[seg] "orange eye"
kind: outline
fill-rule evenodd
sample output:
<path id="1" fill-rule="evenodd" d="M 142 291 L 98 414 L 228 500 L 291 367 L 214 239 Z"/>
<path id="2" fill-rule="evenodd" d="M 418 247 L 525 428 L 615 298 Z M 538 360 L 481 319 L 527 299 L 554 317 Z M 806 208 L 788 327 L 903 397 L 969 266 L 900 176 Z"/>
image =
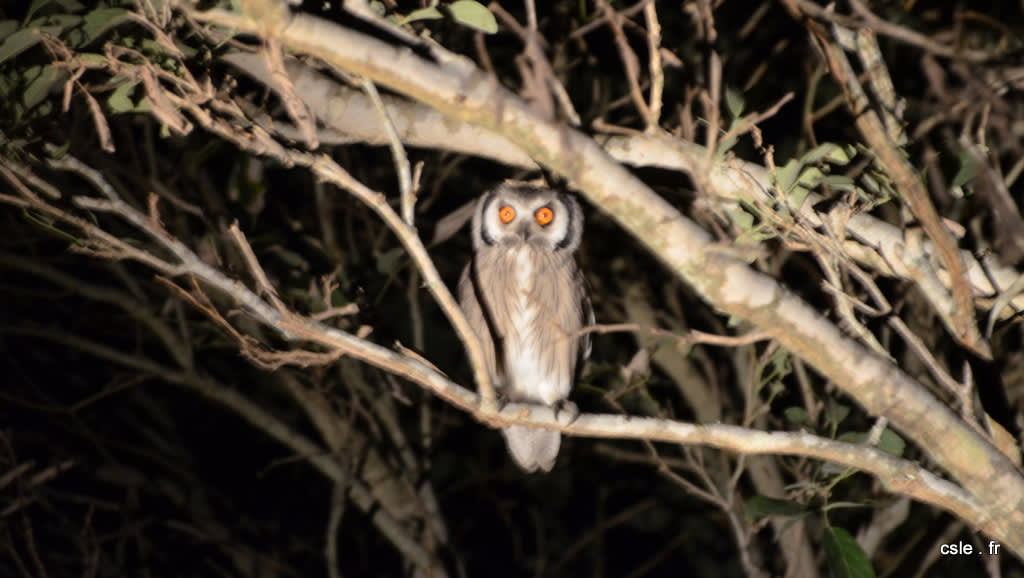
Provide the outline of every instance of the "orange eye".
<path id="1" fill-rule="evenodd" d="M 551 208 L 546 207 L 542 207 L 535 212 L 535 219 L 538 224 L 542 226 L 545 226 L 551 223 L 554 217 L 554 213 Z"/>
<path id="2" fill-rule="evenodd" d="M 499 219 L 502 223 L 506 224 L 510 222 L 515 218 L 516 214 L 515 209 L 508 205 L 500 207 L 498 215 L 499 215 Z"/>

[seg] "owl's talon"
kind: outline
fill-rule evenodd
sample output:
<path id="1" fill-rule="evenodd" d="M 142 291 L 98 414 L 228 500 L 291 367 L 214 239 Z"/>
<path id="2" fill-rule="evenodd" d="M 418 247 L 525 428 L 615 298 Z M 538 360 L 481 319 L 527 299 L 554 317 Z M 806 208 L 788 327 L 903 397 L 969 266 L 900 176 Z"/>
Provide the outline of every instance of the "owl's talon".
<path id="1" fill-rule="evenodd" d="M 494 410 L 497 412 L 501 412 L 510 401 L 507 395 L 506 395 L 499 389 L 495 389 L 493 401 L 494 401 Z"/>
<path id="2" fill-rule="evenodd" d="M 579 410 L 576 404 L 566 399 L 555 403 L 552 408 L 554 412 L 556 421 L 563 426 L 571 425 L 577 418 L 579 414 Z"/>

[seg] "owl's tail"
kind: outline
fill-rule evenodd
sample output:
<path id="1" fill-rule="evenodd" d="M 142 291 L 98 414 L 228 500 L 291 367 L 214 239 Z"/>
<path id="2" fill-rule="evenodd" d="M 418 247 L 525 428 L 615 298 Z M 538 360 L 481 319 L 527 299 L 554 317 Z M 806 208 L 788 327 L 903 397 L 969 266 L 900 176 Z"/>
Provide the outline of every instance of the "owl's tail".
<path id="1" fill-rule="evenodd" d="M 527 472 L 532 472 L 538 469 L 547 472 L 553 468 L 560 446 L 561 433 L 557 431 L 519 426 L 510 426 L 502 430 L 510 453 L 517 465 Z"/>

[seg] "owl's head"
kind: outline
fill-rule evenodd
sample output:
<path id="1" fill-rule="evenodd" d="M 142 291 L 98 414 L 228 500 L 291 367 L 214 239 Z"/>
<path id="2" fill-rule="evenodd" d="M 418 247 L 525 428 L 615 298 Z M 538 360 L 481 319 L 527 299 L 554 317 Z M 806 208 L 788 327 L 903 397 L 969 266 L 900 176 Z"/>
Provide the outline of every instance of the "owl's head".
<path id="1" fill-rule="evenodd" d="M 583 216 L 577 201 L 569 194 L 527 184 L 506 182 L 484 194 L 478 202 L 473 220 L 473 240 L 476 251 L 487 246 L 512 247 L 528 243 L 538 249 L 551 252 L 573 252 L 579 247 L 583 225 Z"/>

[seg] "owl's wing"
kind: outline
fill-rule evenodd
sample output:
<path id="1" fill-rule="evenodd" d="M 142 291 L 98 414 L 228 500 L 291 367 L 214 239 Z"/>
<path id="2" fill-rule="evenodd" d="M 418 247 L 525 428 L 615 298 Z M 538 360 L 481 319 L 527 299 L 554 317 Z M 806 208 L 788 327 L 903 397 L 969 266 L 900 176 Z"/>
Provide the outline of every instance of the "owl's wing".
<path id="1" fill-rule="evenodd" d="M 498 382 L 498 371 L 494 340 L 486 314 L 478 297 L 478 288 L 474 273 L 474 262 L 470 261 L 462 272 L 458 286 L 459 301 L 467 320 L 479 339 L 483 348 L 484 360 L 496 387 L 501 386 Z"/>
<path id="2" fill-rule="evenodd" d="M 594 325 L 596 321 L 594 312 L 591 301 L 587 292 L 585 291 L 582 301 L 583 314 L 585 321 L 584 328 Z M 581 339 L 581 360 L 589 359 L 592 348 L 591 332 L 586 332 Z"/>

